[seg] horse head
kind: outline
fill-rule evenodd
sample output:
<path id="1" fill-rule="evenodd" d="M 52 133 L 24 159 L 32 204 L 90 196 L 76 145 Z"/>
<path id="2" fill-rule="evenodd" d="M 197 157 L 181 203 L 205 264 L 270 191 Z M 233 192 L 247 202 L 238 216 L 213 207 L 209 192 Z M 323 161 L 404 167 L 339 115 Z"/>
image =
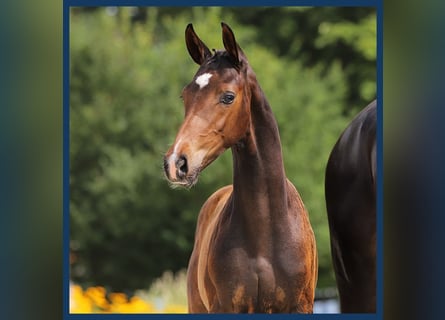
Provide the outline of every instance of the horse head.
<path id="1" fill-rule="evenodd" d="M 249 133 L 250 113 L 250 89 L 248 83 L 248 62 L 243 52 L 237 43 L 233 32 L 227 24 L 222 23 L 222 37 L 225 50 L 219 50 L 212 53 L 194 31 L 192 24 L 188 25 L 185 32 L 186 45 L 189 53 L 193 60 L 200 66 L 192 81 L 184 88 L 181 95 L 185 109 L 185 117 L 173 144 L 167 152 L 164 158 L 164 168 L 166 176 L 173 185 L 191 187 L 197 182 L 200 172 L 205 168 L 227 149 L 238 143 Z"/>

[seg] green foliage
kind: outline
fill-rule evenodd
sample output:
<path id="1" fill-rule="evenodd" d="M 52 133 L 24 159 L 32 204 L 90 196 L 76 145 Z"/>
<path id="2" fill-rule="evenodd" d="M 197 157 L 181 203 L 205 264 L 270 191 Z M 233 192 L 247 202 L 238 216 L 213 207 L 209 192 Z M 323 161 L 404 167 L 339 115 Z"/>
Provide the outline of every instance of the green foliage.
<path id="1" fill-rule="evenodd" d="M 72 16 L 71 30 L 70 155 L 71 237 L 79 249 L 79 265 L 84 267 L 78 273 L 74 268 L 73 277 L 83 281 L 108 284 L 117 289 L 132 289 L 147 286 L 154 277 L 160 275 L 164 269 L 178 269 L 184 266 L 191 248 L 196 212 L 190 208 L 196 208 L 184 192 L 173 193 L 162 177 L 162 155 L 170 142 L 181 119 L 179 95 L 182 87 L 193 72 L 192 66 L 177 58 L 179 41 L 167 43 L 157 42 L 152 29 L 140 26 L 131 27 L 126 19 L 118 20 L 101 12 L 92 16 Z M 171 199 L 177 200 L 180 205 L 174 205 Z"/>
<path id="2" fill-rule="evenodd" d="M 71 246 L 78 258 L 72 268 L 71 277 L 84 285 L 104 285 L 115 291 L 149 288 L 151 282 L 166 270 L 177 271 L 186 267 L 192 248 L 198 210 L 211 193 L 232 181 L 232 167 L 230 151 L 226 152 L 202 173 L 199 183 L 192 190 L 170 189 L 162 174 L 162 156 L 172 142 L 183 117 L 183 106 L 179 97 L 182 89 L 192 78 L 198 67 L 188 55 L 184 40 L 185 26 L 192 21 L 197 32 L 210 48 L 222 48 L 220 21 L 229 23 L 248 58 L 271 105 L 280 127 L 286 172 L 301 194 L 308 211 L 316 235 L 320 262 L 319 287 L 334 286 L 330 257 L 329 238 L 324 198 L 324 170 L 330 151 L 339 135 L 354 114 L 343 116 L 345 100 L 350 88 L 343 63 L 338 59 L 329 64 L 319 63 L 307 64 L 291 56 L 281 56 L 269 42 L 271 35 L 262 39 L 259 29 L 239 18 L 246 11 L 242 9 L 202 8 L 165 8 L 144 8 L 144 23 L 132 23 L 135 19 L 130 8 L 121 8 L 117 16 L 109 15 L 104 8 L 87 13 L 73 8 L 70 21 L 70 224 Z M 370 17 L 361 24 L 331 23 L 322 27 L 333 31 L 323 32 L 316 42 L 318 47 L 331 46 L 333 39 L 341 37 L 367 56 L 374 36 L 371 32 L 357 42 L 358 29 L 371 28 L 372 22 Z M 314 9 L 288 8 L 284 11 L 291 16 L 296 13 L 319 22 L 319 12 Z M 282 26 L 268 31 L 282 35 L 296 33 L 292 20 L 282 19 Z M 257 17 L 265 13 L 262 9 L 257 9 Z"/>
<path id="3" fill-rule="evenodd" d="M 342 100 L 344 114 L 356 113 L 376 97 L 376 17 L 375 8 L 367 7 L 264 7 L 262 8 L 247 8 L 243 10 L 238 10 L 234 8 L 227 8 L 223 10 L 233 14 L 245 26 L 254 26 L 257 31 L 254 36 L 255 40 L 270 48 L 276 55 L 293 60 L 297 59 L 305 66 L 319 66 L 319 76 L 323 77 L 325 71 L 338 63 L 342 69 L 346 83 L 346 90 Z"/>

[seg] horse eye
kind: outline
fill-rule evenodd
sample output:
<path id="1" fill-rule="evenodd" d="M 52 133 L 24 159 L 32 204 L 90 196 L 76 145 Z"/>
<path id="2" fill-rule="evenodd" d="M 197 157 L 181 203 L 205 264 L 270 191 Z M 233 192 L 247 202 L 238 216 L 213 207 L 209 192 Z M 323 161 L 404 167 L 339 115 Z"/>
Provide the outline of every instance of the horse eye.
<path id="1" fill-rule="evenodd" d="M 231 104 L 234 101 L 235 95 L 233 92 L 225 92 L 221 97 L 220 102 L 227 105 Z"/>

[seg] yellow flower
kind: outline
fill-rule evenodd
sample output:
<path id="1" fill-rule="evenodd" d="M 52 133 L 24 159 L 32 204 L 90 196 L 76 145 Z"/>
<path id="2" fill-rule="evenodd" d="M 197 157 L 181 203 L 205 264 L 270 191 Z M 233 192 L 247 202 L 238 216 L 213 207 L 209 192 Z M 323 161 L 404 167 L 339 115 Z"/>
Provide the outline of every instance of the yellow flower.
<path id="1" fill-rule="evenodd" d="M 139 297 L 135 296 L 131 298 L 129 304 L 131 305 L 132 313 L 153 313 L 156 311 L 155 310 L 152 304 L 146 302 Z"/>
<path id="2" fill-rule="evenodd" d="M 93 303 L 88 297 L 84 295 L 82 288 L 78 285 L 71 285 L 70 288 L 70 313 L 91 313 L 93 308 Z"/>
<path id="3" fill-rule="evenodd" d="M 81 286 L 72 284 L 70 286 L 70 313 L 146 313 L 187 313 L 187 306 L 174 304 L 169 305 L 167 304 L 163 310 L 156 310 L 153 304 L 143 299 L 139 296 L 134 296 L 130 299 L 123 293 L 109 293 L 107 298 L 107 293 L 104 287 L 99 286 L 87 288 L 84 293 Z"/>
<path id="4" fill-rule="evenodd" d="M 183 305 L 177 305 L 173 304 L 171 305 L 167 305 L 164 310 L 163 312 L 166 313 L 188 313 L 188 307 Z"/>
<path id="5" fill-rule="evenodd" d="M 111 303 L 109 310 L 109 312 L 114 313 L 153 313 L 154 309 L 152 305 L 146 302 L 140 298 L 136 296 L 132 297 L 129 302 L 126 295 L 122 293 L 110 293 L 110 297 Z"/>
<path id="6" fill-rule="evenodd" d="M 85 296 L 89 297 L 94 304 L 96 306 L 100 308 L 101 309 L 107 309 L 109 304 L 106 298 L 106 292 L 105 288 L 100 286 L 95 286 L 97 287 L 92 287 L 88 288 L 85 292 Z"/>
<path id="7" fill-rule="evenodd" d="M 118 305 L 127 303 L 127 296 L 123 293 L 110 293 L 109 296 L 111 303 L 115 305 Z"/>

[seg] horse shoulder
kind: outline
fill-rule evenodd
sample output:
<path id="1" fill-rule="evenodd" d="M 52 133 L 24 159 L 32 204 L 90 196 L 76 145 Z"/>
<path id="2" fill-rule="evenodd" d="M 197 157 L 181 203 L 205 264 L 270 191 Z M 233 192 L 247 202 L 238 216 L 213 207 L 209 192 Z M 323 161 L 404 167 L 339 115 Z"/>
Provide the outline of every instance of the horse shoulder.
<path id="1" fill-rule="evenodd" d="M 215 293 L 213 288 L 209 283 L 207 264 L 207 258 L 210 244 L 210 240 L 218 217 L 228 198 L 232 192 L 232 186 L 228 185 L 218 190 L 209 197 L 202 207 L 199 214 L 196 228 L 194 248 L 189 262 L 188 273 L 188 280 L 189 312 L 208 312 L 210 307 L 210 301 Z"/>
<path id="2" fill-rule="evenodd" d="M 302 200 L 300 195 L 298 191 L 291 181 L 287 178 L 287 190 L 288 206 L 290 211 L 295 212 L 299 215 L 302 214 L 303 216 L 307 216 L 307 211 Z"/>
<path id="3" fill-rule="evenodd" d="M 225 204 L 233 189 L 232 185 L 228 185 L 219 189 L 210 196 L 206 201 L 202 207 L 199 214 L 197 224 L 196 235 L 195 240 L 199 241 L 202 235 L 210 225 L 212 225 L 215 220 L 218 216 Z"/>
<path id="4" fill-rule="evenodd" d="M 306 291 L 309 296 L 307 300 L 313 302 L 313 296 L 318 276 L 318 258 L 314 233 L 310 223 L 309 215 L 306 209 L 299 193 L 291 181 L 287 180 L 288 189 L 287 189 L 289 212 L 291 216 L 295 217 L 295 222 L 294 227 L 298 230 L 294 230 L 296 233 L 299 240 L 298 249 L 300 251 L 299 258 L 305 261 L 300 263 L 301 265 L 305 265 L 305 269 L 308 274 L 306 286 L 311 289 Z"/>
<path id="5" fill-rule="evenodd" d="M 197 223 L 195 234 L 195 238 L 194 249 L 193 254 L 199 256 L 203 252 L 202 243 L 209 245 L 211 235 L 219 214 L 224 206 L 233 189 L 232 185 L 228 185 L 219 189 L 210 196 L 203 205 L 199 213 Z M 208 251 L 208 247 L 207 250 L 203 250 L 206 252 Z"/>

